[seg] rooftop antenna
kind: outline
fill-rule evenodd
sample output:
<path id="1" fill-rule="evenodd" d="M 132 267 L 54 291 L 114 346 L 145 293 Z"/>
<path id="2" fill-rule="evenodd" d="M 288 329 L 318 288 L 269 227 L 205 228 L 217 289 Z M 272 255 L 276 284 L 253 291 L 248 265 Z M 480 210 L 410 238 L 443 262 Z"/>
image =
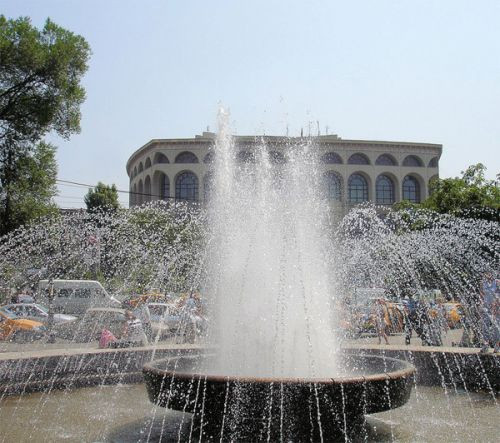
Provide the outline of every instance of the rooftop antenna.
<path id="1" fill-rule="evenodd" d="M 319 137 L 321 135 L 320 130 L 320 126 L 319 121 L 316 121 L 317 125 L 317 136 Z"/>
<path id="2" fill-rule="evenodd" d="M 289 127 L 287 123 L 286 128 L 286 137 L 289 137 Z"/>
<path id="3" fill-rule="evenodd" d="M 301 128 L 301 130 L 300 137 L 303 138 L 303 128 Z"/>

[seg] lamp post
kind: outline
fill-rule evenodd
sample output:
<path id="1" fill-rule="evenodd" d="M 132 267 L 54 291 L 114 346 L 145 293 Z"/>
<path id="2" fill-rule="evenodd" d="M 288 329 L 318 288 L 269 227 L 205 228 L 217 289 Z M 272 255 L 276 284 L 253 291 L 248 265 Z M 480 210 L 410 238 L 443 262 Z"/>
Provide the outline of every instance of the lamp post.
<path id="1" fill-rule="evenodd" d="M 47 340 L 48 343 L 55 343 L 55 337 L 53 333 L 54 319 L 53 300 L 54 302 L 54 287 L 53 278 L 50 278 L 48 284 L 47 291 L 48 289 L 48 299 L 49 303 L 48 314 L 48 321 L 47 325 L 48 331 L 47 330 L 48 335 Z"/>

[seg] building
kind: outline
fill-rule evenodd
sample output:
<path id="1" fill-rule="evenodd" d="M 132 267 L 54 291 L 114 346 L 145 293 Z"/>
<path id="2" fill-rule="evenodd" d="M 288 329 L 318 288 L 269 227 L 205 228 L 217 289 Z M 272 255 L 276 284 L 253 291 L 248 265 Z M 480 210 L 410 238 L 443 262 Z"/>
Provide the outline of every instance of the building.
<path id="1" fill-rule="evenodd" d="M 327 196 L 332 202 L 346 208 L 365 201 L 370 201 L 378 205 L 391 205 L 402 200 L 420 202 L 428 196 L 430 181 L 439 175 L 439 161 L 442 151 L 442 145 L 425 143 L 378 141 L 344 140 L 335 135 L 313 137 L 321 163 Z M 202 202 L 206 200 L 210 177 L 209 170 L 214 155 L 215 133 L 206 132 L 193 138 L 181 139 L 153 139 L 133 153 L 125 166 L 130 180 L 130 207 L 155 200 L 186 200 Z M 259 137 L 247 136 L 234 136 L 235 142 L 240 151 L 239 157 L 244 161 L 255 146 L 263 138 L 276 158 L 285 158 L 286 148 L 295 140 L 303 142 L 303 138 L 294 138 L 270 136 Z"/>

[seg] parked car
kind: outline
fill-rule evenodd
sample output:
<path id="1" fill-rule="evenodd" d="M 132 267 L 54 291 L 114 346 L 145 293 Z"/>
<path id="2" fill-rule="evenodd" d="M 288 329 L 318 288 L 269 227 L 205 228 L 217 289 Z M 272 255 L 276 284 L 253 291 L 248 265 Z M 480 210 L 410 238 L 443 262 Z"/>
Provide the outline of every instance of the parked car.
<path id="1" fill-rule="evenodd" d="M 116 308 L 89 308 L 81 318 L 73 322 L 56 325 L 55 330 L 56 336 L 78 342 L 83 343 L 87 342 L 98 341 L 104 328 L 108 330 L 117 338 L 121 333 L 124 324 L 126 320 L 124 309 Z"/>
<path id="2" fill-rule="evenodd" d="M 55 310 L 62 313 L 69 314 L 81 314 L 85 312 L 90 308 L 101 307 L 112 307 L 119 308 L 121 305 L 120 301 L 108 294 L 100 282 L 91 280 L 53 280 L 54 295 L 53 304 Z M 49 302 L 48 297 L 49 280 L 40 280 L 37 295 L 37 301 L 41 301 L 47 306 Z"/>
<path id="3" fill-rule="evenodd" d="M 19 303 L 15 304 L 11 304 L 0 307 L 1 312 L 13 314 L 18 318 L 33 320 L 46 324 L 48 321 L 49 316 L 48 309 L 39 304 L 33 303 Z M 54 324 L 76 321 L 77 317 L 71 315 L 55 313 L 54 316 Z"/>
<path id="4" fill-rule="evenodd" d="M 26 341 L 31 341 L 39 339 L 44 336 L 46 330 L 43 324 L 36 321 L 25 319 L 19 319 L 13 314 L 11 314 L 0 311 L 0 340 L 7 340 L 23 342 Z"/>

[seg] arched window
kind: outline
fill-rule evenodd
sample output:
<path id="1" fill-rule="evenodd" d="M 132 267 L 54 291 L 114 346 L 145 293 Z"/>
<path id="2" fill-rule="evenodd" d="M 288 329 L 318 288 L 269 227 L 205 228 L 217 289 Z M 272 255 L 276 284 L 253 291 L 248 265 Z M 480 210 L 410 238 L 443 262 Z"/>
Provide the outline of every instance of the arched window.
<path id="1" fill-rule="evenodd" d="M 133 177 L 137 176 L 138 171 L 137 173 L 137 167 L 134 167 Z"/>
<path id="2" fill-rule="evenodd" d="M 138 172 L 139 173 L 143 172 L 144 168 L 143 169 L 143 165 L 142 161 L 139 165 Z"/>
<path id="3" fill-rule="evenodd" d="M 159 195 L 161 200 L 168 201 L 170 196 L 170 184 L 168 176 L 166 174 L 162 173 L 160 176 L 159 185 Z"/>
<path id="4" fill-rule="evenodd" d="M 364 176 L 355 173 L 350 176 L 348 183 L 348 189 L 349 197 L 348 195 L 349 202 L 354 203 L 360 203 L 368 200 L 368 184 Z"/>
<path id="5" fill-rule="evenodd" d="M 243 163 L 255 163 L 256 159 L 255 158 L 255 153 L 249 150 L 243 150 L 239 151 L 236 158 L 238 162 Z"/>
<path id="6" fill-rule="evenodd" d="M 206 154 L 203 161 L 206 164 L 212 164 L 214 161 L 214 153 L 212 152 L 210 152 Z"/>
<path id="7" fill-rule="evenodd" d="M 343 163 L 341 158 L 337 153 L 333 152 L 328 152 L 321 157 L 321 162 L 325 164 L 341 164 Z"/>
<path id="8" fill-rule="evenodd" d="M 394 184 L 391 178 L 385 175 L 378 175 L 376 182 L 376 203 L 384 205 L 389 204 L 393 204 L 395 201 L 395 189 Z"/>
<path id="9" fill-rule="evenodd" d="M 144 185 L 144 191 L 145 195 L 143 201 L 149 202 L 150 200 L 151 202 L 151 180 L 149 175 L 148 175 L 145 180 Z"/>
<path id="10" fill-rule="evenodd" d="M 138 186 L 136 197 L 136 202 L 138 205 L 142 204 L 144 195 L 143 197 L 144 191 L 143 184 L 142 180 L 140 180 Z"/>
<path id="11" fill-rule="evenodd" d="M 167 157 L 162 153 L 157 152 L 154 157 L 154 159 L 153 163 L 156 164 L 162 164 L 169 163 L 169 161 Z"/>
<path id="12" fill-rule="evenodd" d="M 397 163 L 395 159 L 391 155 L 387 154 L 382 154 L 377 158 L 375 163 L 376 165 L 391 166 L 397 166 Z"/>
<path id="13" fill-rule="evenodd" d="M 147 158 L 146 162 L 145 163 L 145 169 L 147 169 L 151 167 L 151 162 L 150 158 Z"/>
<path id="14" fill-rule="evenodd" d="M 282 164 L 286 163 L 286 159 L 283 153 L 276 151 L 270 151 L 269 154 L 269 158 L 272 163 L 278 164 Z"/>
<path id="15" fill-rule="evenodd" d="M 336 173 L 332 171 L 328 171 L 323 174 L 323 187 L 324 195 L 329 199 L 337 201 L 341 201 L 342 197 L 342 180 L 340 176 Z"/>
<path id="16" fill-rule="evenodd" d="M 175 197 L 177 200 L 181 200 L 198 201 L 198 189 L 199 189 L 197 176 L 191 172 L 183 172 L 177 177 L 175 187 Z"/>
<path id="17" fill-rule="evenodd" d="M 404 178 L 402 190 L 403 192 L 403 200 L 407 200 L 414 203 L 420 203 L 420 185 L 418 181 L 415 177 L 409 175 Z"/>
<path id="18" fill-rule="evenodd" d="M 191 152 L 186 151 L 177 155 L 175 159 L 175 163 L 197 163 L 199 162 L 197 157 L 196 156 L 196 155 Z"/>
<path id="19" fill-rule="evenodd" d="M 365 155 L 360 153 L 356 153 L 352 155 L 351 155 L 348 160 L 348 164 L 355 165 L 366 165 L 370 164 L 368 157 Z"/>
<path id="20" fill-rule="evenodd" d="M 131 194 L 130 205 L 132 206 L 136 204 L 137 198 L 136 199 L 137 186 L 138 185 L 134 184 L 132 189 L 131 190 Z"/>
<path id="21" fill-rule="evenodd" d="M 213 184 L 214 186 L 213 179 L 213 174 L 211 173 L 207 173 L 204 177 L 203 183 L 203 187 L 204 201 L 206 202 L 210 201 L 213 189 Z"/>
<path id="22" fill-rule="evenodd" d="M 439 158 L 435 157 L 431 159 L 428 165 L 428 167 L 435 168 L 439 167 L 438 166 L 438 159 Z"/>
<path id="23" fill-rule="evenodd" d="M 406 157 L 403 162 L 403 166 L 414 167 L 421 167 L 424 165 L 423 164 L 422 160 L 418 157 L 414 155 L 410 155 Z"/>

